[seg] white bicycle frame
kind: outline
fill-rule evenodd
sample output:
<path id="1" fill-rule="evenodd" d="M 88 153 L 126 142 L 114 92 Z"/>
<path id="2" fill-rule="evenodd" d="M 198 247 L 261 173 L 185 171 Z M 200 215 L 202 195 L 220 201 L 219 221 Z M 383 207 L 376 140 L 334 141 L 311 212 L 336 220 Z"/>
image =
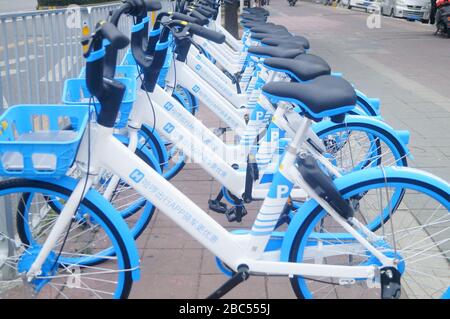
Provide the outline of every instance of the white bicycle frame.
<path id="1" fill-rule="evenodd" d="M 245 116 L 248 116 L 250 109 L 243 107 L 237 109 L 210 84 L 184 63 L 176 60 L 169 69 L 166 81 L 167 85 L 166 86 L 173 88 L 175 82 L 190 91 L 195 97 L 201 101 L 213 112 L 237 135 L 242 137 L 244 135 L 246 127 Z M 269 71 L 266 76 L 268 81 L 275 79 L 277 72 Z M 264 100 L 260 100 L 266 110 L 271 110 L 271 104 Z"/>
<path id="2" fill-rule="evenodd" d="M 248 56 L 248 54 L 245 48 L 246 47 L 259 45 L 259 42 L 253 41 L 250 37 L 246 37 L 245 42 L 245 46 L 241 51 L 236 52 L 231 49 L 226 43 L 220 44 L 215 43 L 206 39 L 200 37 L 194 36 L 194 40 L 210 54 L 216 61 L 220 66 L 232 74 L 239 72 L 243 69 L 246 60 Z M 222 33 L 222 30 L 218 31 Z"/>
<path id="3" fill-rule="evenodd" d="M 246 61 L 247 52 L 244 52 L 237 57 L 232 55 L 226 51 L 228 49 L 227 45 L 222 44 L 218 45 L 205 39 L 198 37 L 194 36 L 194 41 L 195 41 L 212 55 L 219 65 L 220 65 L 226 70 L 232 74 L 237 73 L 241 71 L 244 65 L 245 59 Z"/>
<path id="4" fill-rule="evenodd" d="M 150 96 L 156 115 L 156 123 L 161 120 L 162 113 L 168 114 L 173 120 L 189 130 L 198 142 L 209 148 L 215 153 L 222 157 L 228 164 L 240 164 L 245 163 L 250 148 L 260 131 L 264 126 L 263 120 L 259 121 L 251 121 L 247 124 L 242 136 L 242 141 L 248 141 L 248 144 L 226 144 L 197 118 L 193 115 L 168 93 L 158 86 Z M 136 112 L 141 113 L 139 110 L 148 110 L 150 105 L 146 95 L 140 94 L 134 104 L 133 109 L 137 108 Z M 140 127 L 142 120 L 134 115 L 134 112 L 132 112 L 129 119 L 129 125 L 133 127 Z"/>
<path id="5" fill-rule="evenodd" d="M 236 108 L 240 108 L 247 107 L 248 100 L 246 93 L 240 94 L 237 93 L 236 85 L 232 83 L 230 78 L 229 78 L 218 68 L 194 47 L 189 52 L 188 57 L 186 62 L 188 66 L 205 80 L 233 105 Z"/>
<path id="6" fill-rule="evenodd" d="M 240 139 L 240 144 L 235 145 L 226 144 L 200 121 L 188 111 L 176 100 L 167 92 L 157 86 L 154 92 L 150 95 L 154 105 L 157 118 L 162 113 L 168 113 L 176 121 L 187 129 L 201 142 L 223 158 L 229 164 L 237 164 L 241 166 L 246 162 L 246 158 L 259 133 L 264 129 L 268 121 L 268 117 L 262 112 L 255 111 L 255 119 L 250 118 Z M 295 133 L 284 119 L 287 109 L 282 107 L 279 108 L 274 112 L 272 105 L 266 100 L 264 96 L 261 96 L 258 103 L 269 115 L 273 113 L 279 127 L 287 132 L 287 137 L 293 137 Z M 261 143 L 261 151 L 258 151 L 259 157 L 264 158 L 265 163 L 271 159 L 274 151 L 277 149 L 278 141 L 275 136 L 267 143 L 265 138 Z M 149 106 L 149 102 L 146 96 L 140 95 L 134 103 L 134 108 L 146 110 Z M 140 127 L 140 117 L 137 118 L 132 114 L 130 118 L 130 126 L 135 127 Z M 311 130 L 307 136 L 318 145 L 322 145 L 319 138 Z M 296 114 L 297 118 L 300 115 Z"/>
<path id="7" fill-rule="evenodd" d="M 254 67 L 250 66 L 247 68 L 242 77 L 246 76 L 246 81 L 240 81 L 240 86 L 243 93 L 239 94 L 237 93 L 236 84 L 232 83 L 230 78 L 224 74 L 221 70 L 194 47 L 192 47 L 188 55 L 186 63 L 191 69 L 206 81 L 214 88 L 235 107 L 239 109 L 244 108 L 253 109 L 261 94 L 261 89 L 257 90 L 250 86 L 249 82 L 254 83 L 260 78 L 266 82 L 283 80 L 287 78 L 285 74 L 268 70 L 262 66 L 257 75 L 253 76 Z M 247 88 L 248 85 L 251 89 L 247 91 L 242 89 L 243 87 Z"/>
<path id="8" fill-rule="evenodd" d="M 305 139 L 310 120 L 304 119 L 301 127 L 292 141 L 288 151 L 281 164 L 278 176 L 286 180 L 282 183 L 272 183 L 269 193 L 262 206 L 250 234 L 234 234 L 229 232 L 187 197 L 150 167 L 113 136 L 113 129 L 94 124 L 91 134 L 85 134 L 81 143 L 77 160 L 85 164 L 90 153 L 90 175 L 81 179 L 66 204 L 27 275 L 30 280 L 39 274 L 44 261 L 55 245 L 56 241 L 68 227 L 85 185 L 91 186 L 96 174 L 103 168 L 119 176 L 172 220 L 235 271 L 242 265 L 246 265 L 252 273 L 259 273 L 271 275 L 302 276 L 322 276 L 338 278 L 365 278 L 372 282 L 378 279 L 376 266 L 348 266 L 281 262 L 277 253 L 264 251 L 273 230 L 266 228 L 263 233 L 256 231 L 263 221 L 277 220 L 282 212 L 294 183 L 304 183 L 299 173 L 294 166 L 296 156 Z M 332 218 L 356 239 L 356 244 L 363 247 L 373 254 L 384 266 L 394 267 L 394 260 L 386 256 L 374 247 L 369 241 L 380 239 L 358 223 L 352 223 L 361 229 L 355 229 L 325 201 L 319 197 L 305 183 L 300 185 L 325 209 Z M 185 142 L 181 131 L 176 134 L 179 139 L 179 148 Z M 306 249 L 320 249 L 320 245 Z M 88 135 L 92 136 L 90 144 L 87 140 Z M 276 222 L 262 224 L 274 226 Z M 367 240 L 362 234 L 368 234 Z M 343 250 L 338 249 L 335 254 Z M 313 252 L 308 251 L 308 256 Z M 91 145 L 90 151 L 87 145 Z"/>
<path id="9" fill-rule="evenodd" d="M 209 25 L 211 29 L 221 33 L 224 34 L 226 43 L 236 52 L 242 52 L 244 48 L 244 47 L 243 43 L 232 36 L 220 23 L 220 22 L 215 21 L 215 22 L 209 24 Z"/>
<path id="10" fill-rule="evenodd" d="M 232 74 L 234 74 L 242 70 L 247 57 L 246 48 L 251 45 L 258 45 L 258 41 L 252 41 L 247 31 L 245 32 L 242 40 L 240 41 L 236 39 L 222 26 L 216 21 L 211 20 L 208 26 L 209 29 L 222 33 L 225 37 L 225 43 L 219 44 L 209 41 L 206 39 L 195 36 L 194 40 L 212 55 L 219 65 Z"/>
<path id="11" fill-rule="evenodd" d="M 169 68 L 166 80 L 166 86 L 170 94 L 176 83 L 189 90 L 195 97 L 201 101 L 223 121 L 238 136 L 244 136 L 246 127 L 245 118 L 255 106 L 258 100 L 267 111 L 272 109 L 271 104 L 264 99 L 259 99 L 261 91 L 255 89 L 245 105 L 241 105 L 246 99 L 245 95 L 234 93 L 228 86 L 227 82 L 224 83 L 217 74 L 206 61 L 206 59 L 202 59 L 201 63 L 189 62 L 192 67 L 183 62 L 176 60 Z M 285 76 L 273 71 L 262 68 L 258 75 L 264 81 L 269 82 L 279 78 L 284 80 Z M 194 58 L 187 59 L 199 61 L 202 55 L 197 54 Z M 231 102 L 222 95 L 228 95 Z M 270 111 L 266 118 L 269 119 Z M 254 77 L 255 82 L 258 77 Z M 222 94 L 217 91 L 223 91 Z"/>
<path id="12" fill-rule="evenodd" d="M 195 130 L 191 127 L 180 124 L 179 120 L 173 117 L 183 113 L 195 119 L 189 112 L 180 105 L 176 106 L 178 102 L 157 86 L 153 93 L 148 93 L 156 115 L 154 120 L 153 114 L 149 109 L 149 103 L 147 93 L 141 90 L 137 91 L 137 98 L 129 119 L 129 149 L 134 152 L 138 143 L 137 130 L 144 124 L 152 127 L 167 140 L 172 142 L 186 156 L 199 165 L 220 183 L 237 196 L 243 195 L 245 189 L 246 169 L 246 157 L 251 149 L 251 145 L 245 146 L 228 147 L 215 135 L 213 140 L 219 148 L 214 150 L 210 146 L 207 139 L 214 136 L 206 127 L 196 127 L 200 130 Z M 252 198 L 261 199 L 267 195 L 268 183 L 260 183 L 261 179 L 255 182 L 252 194 Z M 119 176 L 114 176 L 105 193 L 105 198 L 109 198 L 119 180 Z M 293 197 L 300 200 L 306 200 L 306 194 L 300 189 L 294 189 Z M 240 165 L 240 170 L 234 169 L 223 156 L 232 156 L 228 161 Z M 328 162 L 324 165 L 332 165 L 324 156 L 321 161 Z M 208 137 L 198 134 L 206 133 Z M 218 153 L 222 150 L 226 153 Z"/>
<path id="13" fill-rule="evenodd" d="M 236 108 L 214 89 L 208 82 L 203 79 L 193 71 L 184 63 L 176 60 L 169 69 L 167 77 L 167 83 L 171 84 L 176 82 L 178 84 L 187 89 L 197 98 L 201 101 L 213 112 L 227 124 L 236 134 L 240 136 L 244 133 L 246 125 L 244 117 L 248 112 L 247 108 L 238 109 Z"/>
<path id="14" fill-rule="evenodd" d="M 185 155 L 201 166 L 213 177 L 233 193 L 238 196 L 244 192 L 246 174 L 247 156 L 254 147 L 254 142 L 261 129 L 265 124 L 262 116 L 260 120 L 251 120 L 248 125 L 239 145 L 227 145 L 214 134 L 170 95 L 157 85 L 154 92 L 148 93 L 142 90 L 138 90 L 136 100 L 129 118 L 129 149 L 134 152 L 138 143 L 137 130 L 144 124 L 155 128 L 157 132 L 173 143 L 177 143 L 179 135 L 172 135 L 172 131 L 178 127 L 185 141 L 180 149 Z M 265 174 L 272 175 L 278 164 L 278 157 L 273 160 L 273 156 L 279 149 L 279 134 L 274 134 L 271 130 L 269 138 L 263 138 L 256 154 L 257 163 L 261 173 L 261 178 L 255 182 L 252 194 L 252 198 L 261 199 L 266 197 L 268 184 L 264 178 Z M 288 103 L 279 103 L 279 107 L 275 110 L 274 122 L 278 129 L 282 129 L 287 133 L 287 137 L 294 137 L 297 131 L 291 127 L 298 127 L 298 121 L 302 119 L 299 114 L 292 111 L 292 106 Z M 308 145 L 316 155 L 318 161 L 322 163 L 336 176 L 340 176 L 339 171 L 324 157 L 317 152 L 314 148 Z M 308 139 L 313 142 L 316 148 L 324 150 L 323 144 L 314 132 L 309 128 L 307 133 Z M 119 180 L 117 175 L 109 184 L 104 195 L 109 201 Z M 306 200 L 306 194 L 300 189 L 294 189 L 292 196 L 299 200 Z M 149 110 L 149 106 L 153 107 L 155 118 Z M 200 150 L 203 157 L 195 156 Z M 232 167 L 238 164 L 239 170 Z M 207 155 L 208 161 L 204 160 Z"/>

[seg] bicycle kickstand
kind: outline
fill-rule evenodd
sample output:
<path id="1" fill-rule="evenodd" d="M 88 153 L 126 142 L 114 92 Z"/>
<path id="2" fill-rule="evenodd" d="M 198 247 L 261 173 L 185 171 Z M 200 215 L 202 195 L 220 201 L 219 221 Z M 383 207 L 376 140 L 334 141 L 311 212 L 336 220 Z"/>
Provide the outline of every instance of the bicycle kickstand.
<path id="1" fill-rule="evenodd" d="M 243 265 L 238 267 L 238 271 L 233 274 L 233 276 L 229 279 L 220 287 L 210 295 L 205 299 L 218 299 L 222 297 L 241 283 L 247 280 L 250 276 L 248 267 L 245 265 Z"/>

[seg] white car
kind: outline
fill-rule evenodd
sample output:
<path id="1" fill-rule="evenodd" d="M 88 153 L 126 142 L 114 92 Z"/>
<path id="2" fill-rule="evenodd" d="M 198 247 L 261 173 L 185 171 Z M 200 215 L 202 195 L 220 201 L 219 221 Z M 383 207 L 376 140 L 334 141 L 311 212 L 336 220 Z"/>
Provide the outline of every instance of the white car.
<path id="1" fill-rule="evenodd" d="M 381 12 L 383 15 L 387 15 L 395 17 L 405 18 L 409 20 L 419 20 L 427 24 L 430 18 L 431 4 L 431 0 L 384 0 L 381 4 Z"/>
<path id="2" fill-rule="evenodd" d="M 357 8 L 365 9 L 367 11 L 372 11 L 374 7 L 375 6 L 380 3 L 378 0 L 340 0 L 342 1 L 342 5 L 348 8 L 348 9 Z"/>

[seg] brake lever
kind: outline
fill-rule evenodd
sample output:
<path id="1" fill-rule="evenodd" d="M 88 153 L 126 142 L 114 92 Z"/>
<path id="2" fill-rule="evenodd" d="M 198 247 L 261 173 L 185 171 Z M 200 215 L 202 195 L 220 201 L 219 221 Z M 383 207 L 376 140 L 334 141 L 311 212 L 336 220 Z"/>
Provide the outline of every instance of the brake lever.
<path id="1" fill-rule="evenodd" d="M 190 38 L 190 35 L 188 31 L 189 31 L 188 24 L 180 31 L 175 31 L 175 27 L 181 27 L 177 24 L 173 26 L 173 20 L 168 20 L 170 21 L 162 22 L 161 23 L 162 25 L 167 28 L 171 30 L 172 33 L 175 38 L 181 40 L 186 38 Z"/>

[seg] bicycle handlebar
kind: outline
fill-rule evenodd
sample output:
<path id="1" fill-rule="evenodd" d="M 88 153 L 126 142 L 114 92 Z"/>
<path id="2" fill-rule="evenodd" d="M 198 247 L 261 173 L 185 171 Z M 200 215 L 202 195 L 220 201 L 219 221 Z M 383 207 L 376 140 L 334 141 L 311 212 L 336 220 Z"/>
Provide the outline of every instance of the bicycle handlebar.
<path id="1" fill-rule="evenodd" d="M 128 45 L 129 39 L 119 31 L 116 26 L 109 22 L 103 21 L 97 24 L 95 33 L 91 37 L 88 49 L 85 54 L 86 62 L 86 84 L 88 89 L 92 96 L 96 97 L 102 107 L 98 115 L 97 122 L 101 125 L 107 127 L 113 127 L 115 123 L 126 88 L 124 84 L 113 79 L 105 78 L 103 76 L 104 71 L 105 49 L 103 46 L 103 40 L 107 39 L 110 43 L 108 46 L 112 53 Z"/>
<path id="2" fill-rule="evenodd" d="M 211 14 L 213 15 L 217 12 L 216 11 L 215 9 L 210 7 L 210 6 L 203 4 L 199 4 L 198 3 L 197 8 L 199 8 L 206 11 Z"/>
<path id="3" fill-rule="evenodd" d="M 101 30 L 103 37 L 109 41 L 111 46 L 116 50 L 119 50 L 125 48 L 130 42 L 130 40 L 112 24 L 107 22 L 102 25 Z"/>
<path id="4" fill-rule="evenodd" d="M 214 15 L 211 13 L 207 11 L 200 7 L 192 7 L 193 10 L 195 10 L 204 16 L 209 19 L 213 17 Z"/>
<path id="5" fill-rule="evenodd" d="M 123 5 L 113 12 L 110 21 L 113 25 L 117 26 L 121 16 L 124 14 L 128 14 L 137 17 L 146 16 L 148 11 L 155 11 L 160 9 L 163 7 L 159 1 L 143 0 L 124 0 Z M 104 76 L 111 79 L 114 77 L 117 59 L 117 50 L 112 49 L 107 45 L 106 52 L 104 71 Z M 148 30 L 148 23 L 144 28 L 144 30 Z"/>
<path id="6" fill-rule="evenodd" d="M 148 26 L 149 20 L 147 16 L 147 12 L 161 7 L 160 3 L 147 0 L 126 0 L 124 4 L 117 10 L 113 14 L 110 21 L 117 24 L 122 14 L 126 13 L 136 17 L 135 25 L 133 26 L 131 38 L 131 48 L 133 56 L 139 66 L 144 76 L 142 88 L 148 91 L 153 90 L 160 71 L 163 66 L 169 42 L 169 35 L 173 27 L 180 27 L 182 31 L 174 31 L 174 35 L 177 39 L 178 43 L 184 38 L 188 38 L 191 33 L 217 43 L 222 43 L 226 40 L 223 34 L 205 28 L 197 23 L 204 24 L 210 22 L 200 12 L 191 16 L 177 12 L 159 13 L 152 32 L 148 33 Z M 105 61 L 102 74 L 109 79 L 113 79 L 115 71 L 117 56 L 117 50 L 107 45 Z M 161 20 L 166 16 L 171 16 L 171 20 L 163 22 L 164 27 L 160 28 Z"/>
<path id="7" fill-rule="evenodd" d="M 201 25 L 205 25 L 209 23 L 209 21 L 206 17 L 202 16 L 201 17 L 203 18 L 199 18 L 193 15 L 190 16 L 188 15 L 176 12 L 172 12 L 171 15 L 173 19 L 177 20 L 181 20 L 186 21 L 190 23 L 193 23 Z"/>
<path id="8" fill-rule="evenodd" d="M 209 19 L 196 10 L 193 10 L 190 12 L 191 16 L 192 16 L 198 19 L 201 22 L 198 24 L 202 25 L 205 25 L 209 23 Z"/>
<path id="9" fill-rule="evenodd" d="M 157 11 L 162 9 L 162 4 L 158 1 L 144 0 L 146 9 L 146 13 L 147 12 Z"/>
<path id="10" fill-rule="evenodd" d="M 224 42 L 225 41 L 225 37 L 222 33 L 211 30 L 196 24 L 189 24 L 189 32 L 196 35 L 214 42 L 220 44 Z"/>
<path id="11" fill-rule="evenodd" d="M 111 23 L 117 26 L 120 18 L 123 13 L 128 14 L 132 16 L 140 16 L 144 15 L 148 12 L 160 10 L 163 7 L 159 1 L 143 0 L 123 0 L 124 3 L 119 9 L 115 10 L 110 20 Z"/>
<path id="12" fill-rule="evenodd" d="M 220 6 L 220 2 L 205 0 L 200 0 L 199 3 L 202 4 L 211 6 L 215 9 L 216 9 Z"/>

